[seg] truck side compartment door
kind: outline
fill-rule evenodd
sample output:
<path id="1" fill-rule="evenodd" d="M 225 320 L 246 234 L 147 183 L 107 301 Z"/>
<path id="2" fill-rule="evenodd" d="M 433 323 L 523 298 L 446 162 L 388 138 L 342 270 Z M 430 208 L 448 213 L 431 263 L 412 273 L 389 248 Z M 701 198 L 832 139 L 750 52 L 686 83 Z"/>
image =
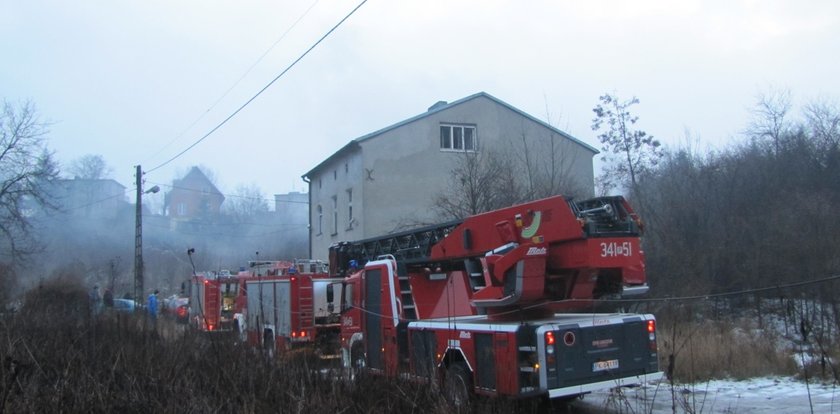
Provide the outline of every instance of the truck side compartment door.
<path id="1" fill-rule="evenodd" d="M 375 369 L 383 369 L 382 347 L 383 343 L 382 338 L 383 334 L 382 329 L 383 324 L 382 311 L 382 280 L 383 267 L 365 268 L 365 278 L 364 282 L 365 296 L 364 313 L 366 332 L 364 333 L 368 367 Z"/>

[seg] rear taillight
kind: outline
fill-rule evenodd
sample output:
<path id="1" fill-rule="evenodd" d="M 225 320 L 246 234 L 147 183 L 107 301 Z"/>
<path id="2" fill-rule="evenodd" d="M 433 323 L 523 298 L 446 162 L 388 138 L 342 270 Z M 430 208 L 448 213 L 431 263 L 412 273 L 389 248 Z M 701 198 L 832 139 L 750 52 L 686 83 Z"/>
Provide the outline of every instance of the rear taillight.
<path id="1" fill-rule="evenodd" d="M 545 333 L 545 339 L 546 345 L 554 345 L 556 340 L 555 339 L 554 332 L 550 331 L 549 331 Z"/>
<path id="2" fill-rule="evenodd" d="M 655 320 L 647 320 L 647 329 L 649 337 L 649 348 L 651 352 L 657 352 L 656 335 L 655 331 L 656 329 L 656 324 Z"/>
<path id="3" fill-rule="evenodd" d="M 213 324 L 208 324 L 208 329 L 209 331 L 213 331 L 215 327 Z"/>

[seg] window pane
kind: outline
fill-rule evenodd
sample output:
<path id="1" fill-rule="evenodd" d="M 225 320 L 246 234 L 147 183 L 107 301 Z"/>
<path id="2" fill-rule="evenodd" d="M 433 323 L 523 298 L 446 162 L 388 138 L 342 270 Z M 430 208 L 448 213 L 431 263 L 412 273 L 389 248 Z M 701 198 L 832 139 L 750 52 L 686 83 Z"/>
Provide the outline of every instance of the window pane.
<path id="1" fill-rule="evenodd" d="M 454 127 L 453 130 L 454 134 L 453 141 L 453 148 L 456 149 L 463 149 L 463 136 L 462 138 L 463 129 L 460 127 Z"/>
<path id="2" fill-rule="evenodd" d="M 447 149 L 451 148 L 451 127 L 447 126 L 440 126 L 440 145 L 442 149 Z"/>
<path id="3" fill-rule="evenodd" d="M 464 148 L 467 150 L 475 150 L 473 135 L 474 137 L 474 128 L 467 127 L 465 128 L 464 129 Z"/>

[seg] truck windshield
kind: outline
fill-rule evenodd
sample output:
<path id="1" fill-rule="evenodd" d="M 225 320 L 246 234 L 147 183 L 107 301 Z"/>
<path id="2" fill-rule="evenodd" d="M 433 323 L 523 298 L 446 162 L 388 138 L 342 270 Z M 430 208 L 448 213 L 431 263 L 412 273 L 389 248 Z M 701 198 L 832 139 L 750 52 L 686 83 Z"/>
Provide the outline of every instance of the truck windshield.
<path id="1" fill-rule="evenodd" d="M 342 283 L 341 311 L 344 312 L 352 308 L 353 302 L 353 284 Z"/>

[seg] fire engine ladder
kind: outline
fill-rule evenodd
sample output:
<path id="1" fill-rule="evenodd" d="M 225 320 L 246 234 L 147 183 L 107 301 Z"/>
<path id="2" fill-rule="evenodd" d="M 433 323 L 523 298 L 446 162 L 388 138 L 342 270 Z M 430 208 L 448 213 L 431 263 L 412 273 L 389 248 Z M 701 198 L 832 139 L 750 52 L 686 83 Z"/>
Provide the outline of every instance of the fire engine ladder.
<path id="1" fill-rule="evenodd" d="M 413 298 L 413 294 L 409 280 L 407 269 L 405 264 L 398 262 L 397 271 L 400 293 L 400 300 L 402 305 L 404 320 L 418 320 L 417 312 Z"/>
<path id="2" fill-rule="evenodd" d="M 421 264 L 428 261 L 431 254 L 431 248 L 449 234 L 457 225 L 462 224 L 461 220 L 450 222 L 427 227 L 419 228 L 369 239 L 344 243 L 343 249 L 348 259 L 355 259 L 362 265 L 384 255 L 392 255 L 399 262 L 404 262 L 410 264 Z"/>
<path id="3" fill-rule="evenodd" d="M 220 298 L 220 290 L 218 286 L 214 286 L 213 288 L 208 288 L 208 286 L 204 284 L 205 298 L 204 303 L 200 304 L 203 308 L 203 325 L 202 329 L 207 330 L 218 329 L 219 320 L 221 315 Z"/>
<path id="4" fill-rule="evenodd" d="M 306 328 L 314 326 L 314 320 L 313 288 L 310 284 L 309 286 L 300 286 L 299 304 L 299 308 L 300 316 L 299 314 L 300 326 L 302 328 Z"/>
<path id="5" fill-rule="evenodd" d="M 475 292 L 487 286 L 486 285 L 483 266 L 479 258 L 469 258 L 464 260 L 465 269 L 469 276 L 469 282 L 471 287 Z"/>
<path id="6" fill-rule="evenodd" d="M 416 309 L 411 286 L 408 275 L 407 267 L 404 262 L 397 262 L 397 272 L 400 301 L 402 305 L 402 312 L 403 316 L 399 322 L 397 329 L 398 359 L 400 365 L 406 370 L 410 365 L 410 355 L 408 349 L 408 323 L 419 318 Z"/>

